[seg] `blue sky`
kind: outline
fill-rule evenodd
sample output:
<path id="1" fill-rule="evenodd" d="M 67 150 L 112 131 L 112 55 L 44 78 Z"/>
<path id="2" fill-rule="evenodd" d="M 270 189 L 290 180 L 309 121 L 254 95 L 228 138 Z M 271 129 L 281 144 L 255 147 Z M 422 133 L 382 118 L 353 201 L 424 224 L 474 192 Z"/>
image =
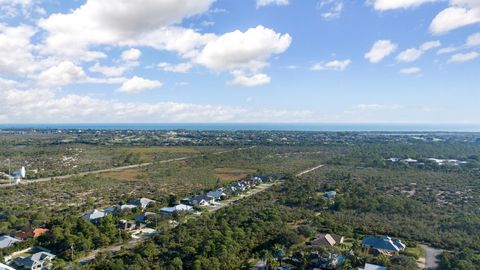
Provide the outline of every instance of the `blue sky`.
<path id="1" fill-rule="evenodd" d="M 0 110 L 0 123 L 103 123 L 126 122 L 160 123 L 167 122 L 302 122 L 335 123 L 479 123 L 480 102 L 480 0 L 255 0 L 128 0 L 81 0 L 77 1 L 39 0 L 0 0 L 0 95 L 4 98 Z"/>

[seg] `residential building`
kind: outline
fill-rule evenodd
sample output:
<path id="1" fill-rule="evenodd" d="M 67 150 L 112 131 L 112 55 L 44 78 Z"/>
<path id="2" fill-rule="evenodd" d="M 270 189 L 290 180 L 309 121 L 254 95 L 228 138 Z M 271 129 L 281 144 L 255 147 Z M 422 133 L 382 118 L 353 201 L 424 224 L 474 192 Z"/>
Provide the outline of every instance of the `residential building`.
<path id="1" fill-rule="evenodd" d="M 330 199 L 335 199 L 335 198 L 337 194 L 337 192 L 335 191 L 328 191 L 324 193 L 324 196 Z"/>
<path id="2" fill-rule="evenodd" d="M 91 222 L 96 223 L 100 221 L 100 220 L 106 216 L 106 214 L 104 211 L 96 210 L 97 209 L 90 211 L 86 213 L 83 217 Z"/>
<path id="3" fill-rule="evenodd" d="M 184 213 L 193 211 L 193 207 L 188 205 L 182 204 L 177 205 L 172 207 L 168 207 L 162 208 L 160 210 L 161 213 L 168 214 L 180 213 L 182 212 Z"/>
<path id="4" fill-rule="evenodd" d="M 11 267 L 4 264 L 0 263 L 0 270 L 15 270 L 15 269 Z"/>
<path id="5" fill-rule="evenodd" d="M 129 204 L 135 205 L 142 208 L 142 209 L 146 209 L 149 205 L 155 203 L 155 201 L 147 198 L 139 198 L 141 199 L 137 199 L 130 202 Z"/>
<path id="6" fill-rule="evenodd" d="M 221 188 L 214 191 L 211 191 L 206 193 L 206 196 L 214 198 L 216 200 L 221 200 L 225 198 L 226 198 L 227 194 L 225 193 L 223 188 Z"/>
<path id="7" fill-rule="evenodd" d="M 0 236 L 0 249 L 8 248 L 12 246 L 16 243 L 21 242 L 22 240 L 12 237 L 8 235 L 3 235 L 5 236 Z"/>
<path id="8" fill-rule="evenodd" d="M 136 221 L 140 223 L 145 223 L 149 220 L 154 218 L 158 215 L 156 213 L 150 212 L 145 212 L 139 215 L 134 218 L 135 220 Z"/>
<path id="9" fill-rule="evenodd" d="M 309 243 L 310 245 L 319 246 L 333 246 L 340 243 L 343 243 L 344 238 L 341 236 L 330 234 L 326 234 L 320 233 L 322 234 L 317 234 L 314 240 Z"/>
<path id="10" fill-rule="evenodd" d="M 389 270 L 385 267 L 372 264 L 366 263 L 364 267 L 362 268 L 358 268 L 358 270 Z"/>
<path id="11" fill-rule="evenodd" d="M 206 195 L 197 195 L 195 196 L 181 200 L 181 203 L 186 205 L 193 206 L 203 206 L 212 205 L 215 203 L 215 199 Z"/>
<path id="12" fill-rule="evenodd" d="M 15 235 L 16 238 L 22 239 L 24 240 L 28 238 L 37 238 L 44 234 L 48 232 L 49 230 L 45 228 L 36 228 L 31 230 L 24 232 L 26 231 L 17 232 Z"/>
<path id="13" fill-rule="evenodd" d="M 118 224 L 118 226 L 121 230 L 126 231 L 131 231 L 136 229 L 136 225 L 135 221 L 120 220 Z"/>
<path id="14" fill-rule="evenodd" d="M 386 236 L 382 238 L 374 237 L 367 237 L 362 240 L 362 245 L 365 251 L 368 252 L 377 251 L 381 253 L 382 254 L 389 256 L 393 254 L 397 254 L 401 251 L 405 249 L 407 247 L 400 241 L 402 240 L 392 240 L 390 237 Z"/>
<path id="15" fill-rule="evenodd" d="M 48 252 L 43 251 L 34 254 L 29 257 L 23 258 L 20 257 L 15 259 L 13 262 L 14 264 L 15 265 L 21 269 L 30 270 L 46 270 L 50 269 L 52 265 L 52 261 L 54 260 L 56 256 Z"/>

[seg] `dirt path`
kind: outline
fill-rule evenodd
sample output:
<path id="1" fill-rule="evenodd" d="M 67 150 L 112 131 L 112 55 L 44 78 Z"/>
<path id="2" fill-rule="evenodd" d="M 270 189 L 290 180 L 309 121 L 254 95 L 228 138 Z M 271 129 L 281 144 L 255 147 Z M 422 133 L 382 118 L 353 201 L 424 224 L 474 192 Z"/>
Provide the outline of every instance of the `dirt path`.
<path id="1" fill-rule="evenodd" d="M 425 268 L 427 270 L 436 270 L 438 267 L 438 261 L 437 256 L 441 254 L 443 251 L 443 250 L 430 247 L 425 245 L 421 245 L 422 249 L 424 249 L 426 255 Z"/>
<path id="2" fill-rule="evenodd" d="M 301 172 L 296 175 L 298 177 L 300 177 L 304 175 L 314 171 L 323 167 L 324 167 L 324 165 L 321 165 L 314 167 L 307 170 Z"/>

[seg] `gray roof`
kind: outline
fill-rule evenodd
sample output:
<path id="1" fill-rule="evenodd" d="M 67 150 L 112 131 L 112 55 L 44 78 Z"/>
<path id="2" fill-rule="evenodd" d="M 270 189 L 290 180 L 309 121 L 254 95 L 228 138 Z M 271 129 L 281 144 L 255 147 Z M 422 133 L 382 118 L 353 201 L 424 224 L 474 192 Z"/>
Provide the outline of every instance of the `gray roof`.
<path id="1" fill-rule="evenodd" d="M 96 220 L 105 217 L 105 212 L 101 211 L 95 209 L 95 210 L 90 211 L 85 214 L 84 217 L 85 218 L 91 221 L 94 220 Z"/>
<path id="2" fill-rule="evenodd" d="M 211 191 L 206 193 L 206 197 L 207 196 L 217 199 L 220 199 L 221 197 L 227 195 L 222 191 L 224 190 L 217 190 L 215 191 Z"/>
<path id="3" fill-rule="evenodd" d="M 180 204 L 173 207 L 167 207 L 160 209 L 161 212 L 166 213 L 184 212 L 186 212 L 193 211 L 193 207 L 187 205 L 181 204 Z"/>
<path id="4" fill-rule="evenodd" d="M 0 263 L 0 270 L 15 270 L 15 269 L 4 264 Z"/>
<path id="5" fill-rule="evenodd" d="M 131 204 L 139 206 L 143 208 L 145 208 L 149 206 L 150 204 L 155 202 L 156 201 L 146 198 L 139 198 L 141 199 L 132 200 L 134 201 L 130 202 Z"/>
<path id="6" fill-rule="evenodd" d="M 406 247 L 400 240 L 392 240 L 390 237 L 386 236 L 382 238 L 374 237 L 367 237 L 362 240 L 362 245 L 377 249 L 385 250 L 389 251 L 398 252 L 402 250 Z"/>
<path id="7" fill-rule="evenodd" d="M 20 265 L 30 267 L 34 265 L 35 264 L 41 264 L 47 259 L 53 260 L 56 256 L 48 252 L 41 251 L 43 252 L 34 253 L 32 256 L 25 258 L 19 258 L 15 259 L 15 263 L 18 265 Z"/>
<path id="8" fill-rule="evenodd" d="M 21 240 L 7 235 L 3 235 L 5 236 L 0 236 L 0 249 L 2 249 L 10 247 L 14 245 L 15 243 L 20 242 L 21 242 Z"/>
<path id="9" fill-rule="evenodd" d="M 372 264 L 366 263 L 364 268 L 358 268 L 361 270 L 389 270 L 385 267 Z"/>

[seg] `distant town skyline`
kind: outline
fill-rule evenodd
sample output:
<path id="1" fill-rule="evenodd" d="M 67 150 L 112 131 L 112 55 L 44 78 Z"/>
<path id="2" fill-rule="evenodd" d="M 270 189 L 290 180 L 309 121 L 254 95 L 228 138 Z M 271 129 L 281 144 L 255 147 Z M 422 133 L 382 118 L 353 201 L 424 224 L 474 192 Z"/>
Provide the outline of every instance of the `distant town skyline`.
<path id="1" fill-rule="evenodd" d="M 0 124 L 15 123 L 233 123 L 385 123 L 480 124 L 480 88 L 480 2 L 476 0 L 256 0 L 237 1 L 233 0 L 92 0 L 69 1 L 48 0 L 0 0 Z"/>

